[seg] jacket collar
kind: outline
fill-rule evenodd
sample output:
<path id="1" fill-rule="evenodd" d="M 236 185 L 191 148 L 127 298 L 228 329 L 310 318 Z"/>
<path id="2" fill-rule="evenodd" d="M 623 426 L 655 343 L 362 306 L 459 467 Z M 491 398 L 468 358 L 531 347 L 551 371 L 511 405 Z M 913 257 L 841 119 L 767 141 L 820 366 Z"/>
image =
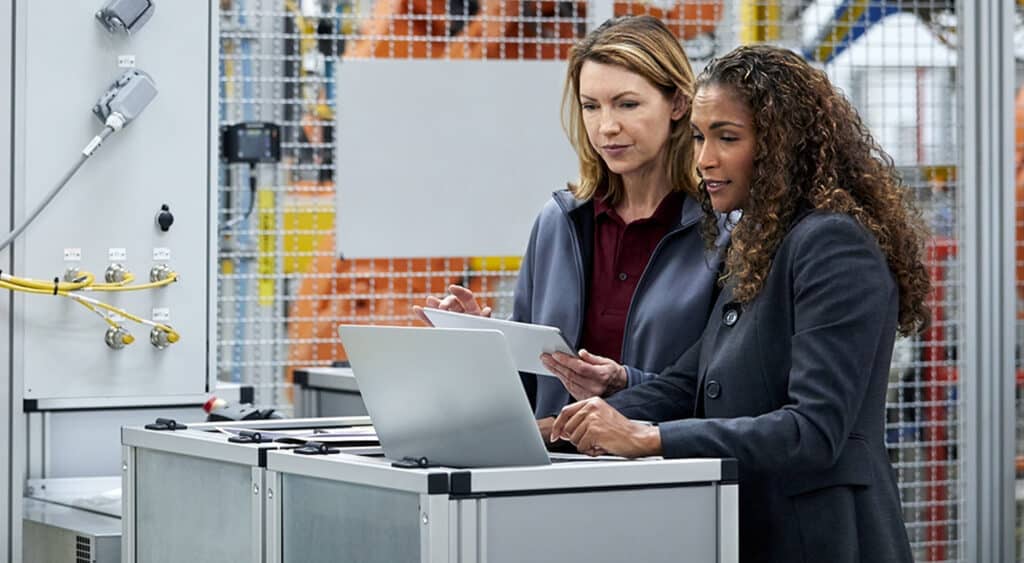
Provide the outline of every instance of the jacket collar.
<path id="1" fill-rule="evenodd" d="M 571 216 L 576 215 L 579 210 L 585 207 L 591 209 L 592 202 L 588 200 L 582 200 L 575 198 L 573 194 L 567 189 L 564 189 L 553 192 L 552 196 L 564 214 Z M 700 222 L 703 216 L 703 211 L 698 201 L 693 196 L 687 196 L 683 203 L 678 228 L 685 228 Z"/>

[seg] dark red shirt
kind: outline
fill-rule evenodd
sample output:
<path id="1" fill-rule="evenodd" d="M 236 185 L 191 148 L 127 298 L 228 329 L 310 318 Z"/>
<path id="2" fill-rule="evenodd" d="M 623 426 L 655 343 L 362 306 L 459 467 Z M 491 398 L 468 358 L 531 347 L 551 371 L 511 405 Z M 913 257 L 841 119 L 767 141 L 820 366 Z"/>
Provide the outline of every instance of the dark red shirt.
<path id="1" fill-rule="evenodd" d="M 592 353 L 611 358 L 620 363 L 626 319 L 633 295 L 640 279 L 655 249 L 664 236 L 679 224 L 685 195 L 681 192 L 672 192 L 665 196 L 651 217 L 625 224 L 613 208 L 599 198 L 594 198 L 594 249 L 589 288 L 585 309 L 581 346 Z"/>

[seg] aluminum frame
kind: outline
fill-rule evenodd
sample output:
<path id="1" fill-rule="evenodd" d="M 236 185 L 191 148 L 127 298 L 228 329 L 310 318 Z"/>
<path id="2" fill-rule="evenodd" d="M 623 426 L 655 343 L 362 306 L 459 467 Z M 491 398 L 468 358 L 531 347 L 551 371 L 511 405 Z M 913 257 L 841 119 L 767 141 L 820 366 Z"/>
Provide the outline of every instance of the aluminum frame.
<path id="1" fill-rule="evenodd" d="M 1013 41 L 1014 6 L 1012 2 L 959 2 L 963 101 L 962 171 L 959 188 L 964 195 L 963 239 L 964 269 L 965 370 L 961 378 L 964 391 L 964 464 L 966 496 L 966 560 L 992 563 L 1015 560 L 1014 537 L 1016 524 L 1014 500 L 1015 409 L 1014 400 L 1015 315 L 1014 274 L 1014 169 L 1013 90 L 1014 86 Z"/>
<path id="2" fill-rule="evenodd" d="M 422 563 L 452 562 L 468 563 L 477 561 L 477 554 L 486 553 L 487 535 L 480 532 L 486 528 L 488 499 L 510 496 L 529 496 L 540 491 L 613 490 L 617 488 L 696 484 L 714 484 L 718 511 L 716 524 L 718 561 L 732 563 L 739 562 L 739 526 L 738 485 L 732 481 L 723 482 L 723 460 L 711 459 L 652 460 L 564 463 L 547 466 L 475 469 L 432 468 L 416 469 L 396 469 L 386 459 L 343 452 L 326 456 L 301 456 L 285 451 L 272 451 L 267 453 L 267 516 L 266 563 L 279 563 L 282 559 L 283 505 L 279 495 L 285 474 L 416 494 L 419 498 L 421 529 L 419 541 Z M 458 492 L 430 490 L 440 476 L 454 483 L 457 473 L 463 478 Z M 429 526 L 439 520 L 444 526 Z"/>
<path id="3" fill-rule="evenodd" d="M 274 495 L 273 479 L 267 477 L 265 468 L 261 466 L 261 452 L 290 446 L 276 443 L 242 444 L 227 442 L 229 435 L 213 431 L 219 428 L 272 429 L 282 430 L 315 427 L 365 426 L 370 422 L 368 417 L 339 417 L 335 418 L 243 421 L 190 424 L 185 430 L 159 431 L 136 427 L 122 428 L 122 563 L 134 563 L 137 559 L 137 513 L 135 504 L 138 492 L 138 464 L 137 453 L 142 449 L 250 467 L 250 527 L 253 538 L 263 538 L 253 555 L 253 563 L 264 563 L 269 551 L 265 543 L 268 528 L 267 517 L 274 514 L 271 508 Z M 362 452 L 368 448 L 358 448 Z"/>

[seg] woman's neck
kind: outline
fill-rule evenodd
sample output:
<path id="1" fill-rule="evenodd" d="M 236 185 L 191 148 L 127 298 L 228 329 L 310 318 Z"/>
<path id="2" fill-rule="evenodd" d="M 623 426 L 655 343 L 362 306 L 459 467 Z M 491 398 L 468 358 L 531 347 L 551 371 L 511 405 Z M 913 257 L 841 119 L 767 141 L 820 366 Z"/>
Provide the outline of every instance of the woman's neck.
<path id="1" fill-rule="evenodd" d="M 664 173 L 660 174 L 623 176 L 623 197 L 615 208 L 616 213 L 627 223 L 646 218 L 652 216 L 666 195 L 671 191 Z"/>

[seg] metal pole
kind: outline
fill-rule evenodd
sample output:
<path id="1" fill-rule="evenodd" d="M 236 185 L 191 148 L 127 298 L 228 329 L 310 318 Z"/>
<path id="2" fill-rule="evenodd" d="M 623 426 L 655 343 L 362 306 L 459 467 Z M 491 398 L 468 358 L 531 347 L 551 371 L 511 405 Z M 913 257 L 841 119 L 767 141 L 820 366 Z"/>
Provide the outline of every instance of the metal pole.
<path id="1" fill-rule="evenodd" d="M 1014 267 L 1013 118 L 1012 3 L 993 0 L 959 2 L 962 66 L 964 139 L 961 192 L 964 196 L 964 315 L 965 321 L 964 388 L 964 462 L 966 544 L 964 558 L 971 561 L 998 563 L 1014 560 L 1014 419 L 1014 347 L 1015 313 L 1013 287 Z"/>

